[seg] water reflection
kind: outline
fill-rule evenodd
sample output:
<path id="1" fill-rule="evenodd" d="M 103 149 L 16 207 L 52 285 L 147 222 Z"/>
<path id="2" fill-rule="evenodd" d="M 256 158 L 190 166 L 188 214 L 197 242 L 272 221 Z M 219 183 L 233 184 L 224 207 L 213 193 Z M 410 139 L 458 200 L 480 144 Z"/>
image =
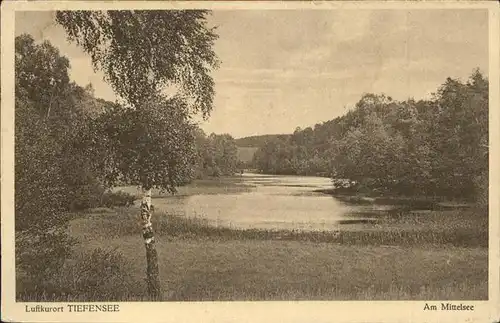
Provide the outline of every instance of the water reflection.
<path id="1" fill-rule="evenodd" d="M 256 174 L 243 174 L 241 181 L 238 185 L 247 185 L 251 187 L 248 192 L 225 194 L 200 194 L 178 198 L 167 197 L 155 199 L 155 207 L 190 217 L 201 217 L 207 219 L 212 225 L 239 228 L 316 230 L 347 229 L 362 226 L 374 221 L 368 217 L 353 217 L 349 215 L 360 211 L 358 207 L 348 205 L 328 195 L 313 192 L 318 189 L 327 189 L 332 187 L 331 179 L 319 177 L 287 176 L 272 176 Z"/>

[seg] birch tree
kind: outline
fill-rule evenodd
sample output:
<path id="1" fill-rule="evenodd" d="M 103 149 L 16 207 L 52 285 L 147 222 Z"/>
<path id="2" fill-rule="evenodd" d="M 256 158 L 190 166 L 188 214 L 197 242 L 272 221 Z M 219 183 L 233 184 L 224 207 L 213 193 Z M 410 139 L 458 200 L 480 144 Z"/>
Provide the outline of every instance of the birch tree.
<path id="1" fill-rule="evenodd" d="M 94 69 L 102 71 L 106 80 L 125 104 L 126 109 L 111 111 L 102 117 L 104 129 L 116 144 L 110 153 L 116 161 L 108 176 L 110 184 L 120 176 L 132 183 L 140 185 L 144 193 L 141 205 L 142 232 L 146 248 L 148 288 L 150 297 L 155 300 L 161 298 L 158 264 L 151 218 L 151 188 L 159 188 L 172 192 L 189 176 L 191 162 L 189 158 L 195 158 L 190 117 L 198 112 L 207 119 L 213 106 L 214 84 L 211 73 L 219 64 L 213 48 L 217 36 L 213 28 L 209 27 L 206 18 L 209 12 L 204 10 L 146 10 L 142 11 L 57 11 L 56 20 L 65 30 L 69 40 L 80 46 L 91 58 Z"/>

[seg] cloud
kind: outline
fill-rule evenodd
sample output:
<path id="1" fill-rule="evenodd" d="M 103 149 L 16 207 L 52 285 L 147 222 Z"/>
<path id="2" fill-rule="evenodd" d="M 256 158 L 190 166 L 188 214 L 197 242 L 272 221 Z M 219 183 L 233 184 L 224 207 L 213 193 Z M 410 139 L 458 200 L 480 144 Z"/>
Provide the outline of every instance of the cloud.
<path id="1" fill-rule="evenodd" d="M 477 66 L 487 75 L 488 63 L 488 14 L 486 10 L 350 10 L 216 10 L 209 19 L 210 24 L 217 25 L 219 37 L 214 48 L 222 63 L 220 69 L 213 73 L 216 89 L 215 106 L 211 118 L 202 124 L 206 132 L 230 133 L 237 137 L 254 134 L 290 132 L 297 126 L 305 127 L 331 119 L 343 113 L 345 107 L 354 105 L 365 92 L 385 93 L 397 99 L 426 97 L 449 77 L 465 79 Z M 60 49 L 61 53 L 69 58 L 72 66 L 71 77 L 81 85 L 92 82 L 99 97 L 114 99 L 113 91 L 102 79 L 102 73 L 93 71 L 88 56 L 78 47 L 66 41 L 64 30 L 53 22 L 53 12 L 25 12 L 16 17 L 16 33 L 29 32 L 37 39 L 47 39 Z"/>

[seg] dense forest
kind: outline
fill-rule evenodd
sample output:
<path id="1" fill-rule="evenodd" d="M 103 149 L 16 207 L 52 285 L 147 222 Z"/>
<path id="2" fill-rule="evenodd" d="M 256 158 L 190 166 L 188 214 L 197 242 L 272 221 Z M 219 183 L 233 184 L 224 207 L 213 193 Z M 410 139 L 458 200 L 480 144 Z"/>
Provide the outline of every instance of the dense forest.
<path id="1" fill-rule="evenodd" d="M 386 95 L 365 94 L 348 113 L 327 122 L 303 129 L 298 128 L 290 137 L 273 137 L 261 146 L 254 156 L 254 165 L 260 172 L 271 174 L 318 175 L 332 177 L 338 183 L 356 183 L 356 187 L 374 192 L 387 192 L 408 195 L 418 194 L 479 199 L 486 198 L 488 183 L 488 81 L 477 69 L 466 82 L 449 78 L 439 88 L 430 100 L 415 100 L 397 101 Z"/>

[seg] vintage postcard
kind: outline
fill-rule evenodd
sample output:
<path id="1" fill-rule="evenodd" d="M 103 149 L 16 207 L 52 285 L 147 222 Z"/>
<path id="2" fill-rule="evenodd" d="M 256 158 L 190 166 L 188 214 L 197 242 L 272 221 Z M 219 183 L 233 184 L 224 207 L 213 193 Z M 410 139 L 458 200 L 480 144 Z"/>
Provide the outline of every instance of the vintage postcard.
<path id="1" fill-rule="evenodd" d="M 496 2 L 231 2 L 149 2 L 25 2 L 17 1 L 2 3 L 1 131 L 2 322 L 318 322 L 498 322 L 500 318 L 499 231 L 499 8 Z"/>

